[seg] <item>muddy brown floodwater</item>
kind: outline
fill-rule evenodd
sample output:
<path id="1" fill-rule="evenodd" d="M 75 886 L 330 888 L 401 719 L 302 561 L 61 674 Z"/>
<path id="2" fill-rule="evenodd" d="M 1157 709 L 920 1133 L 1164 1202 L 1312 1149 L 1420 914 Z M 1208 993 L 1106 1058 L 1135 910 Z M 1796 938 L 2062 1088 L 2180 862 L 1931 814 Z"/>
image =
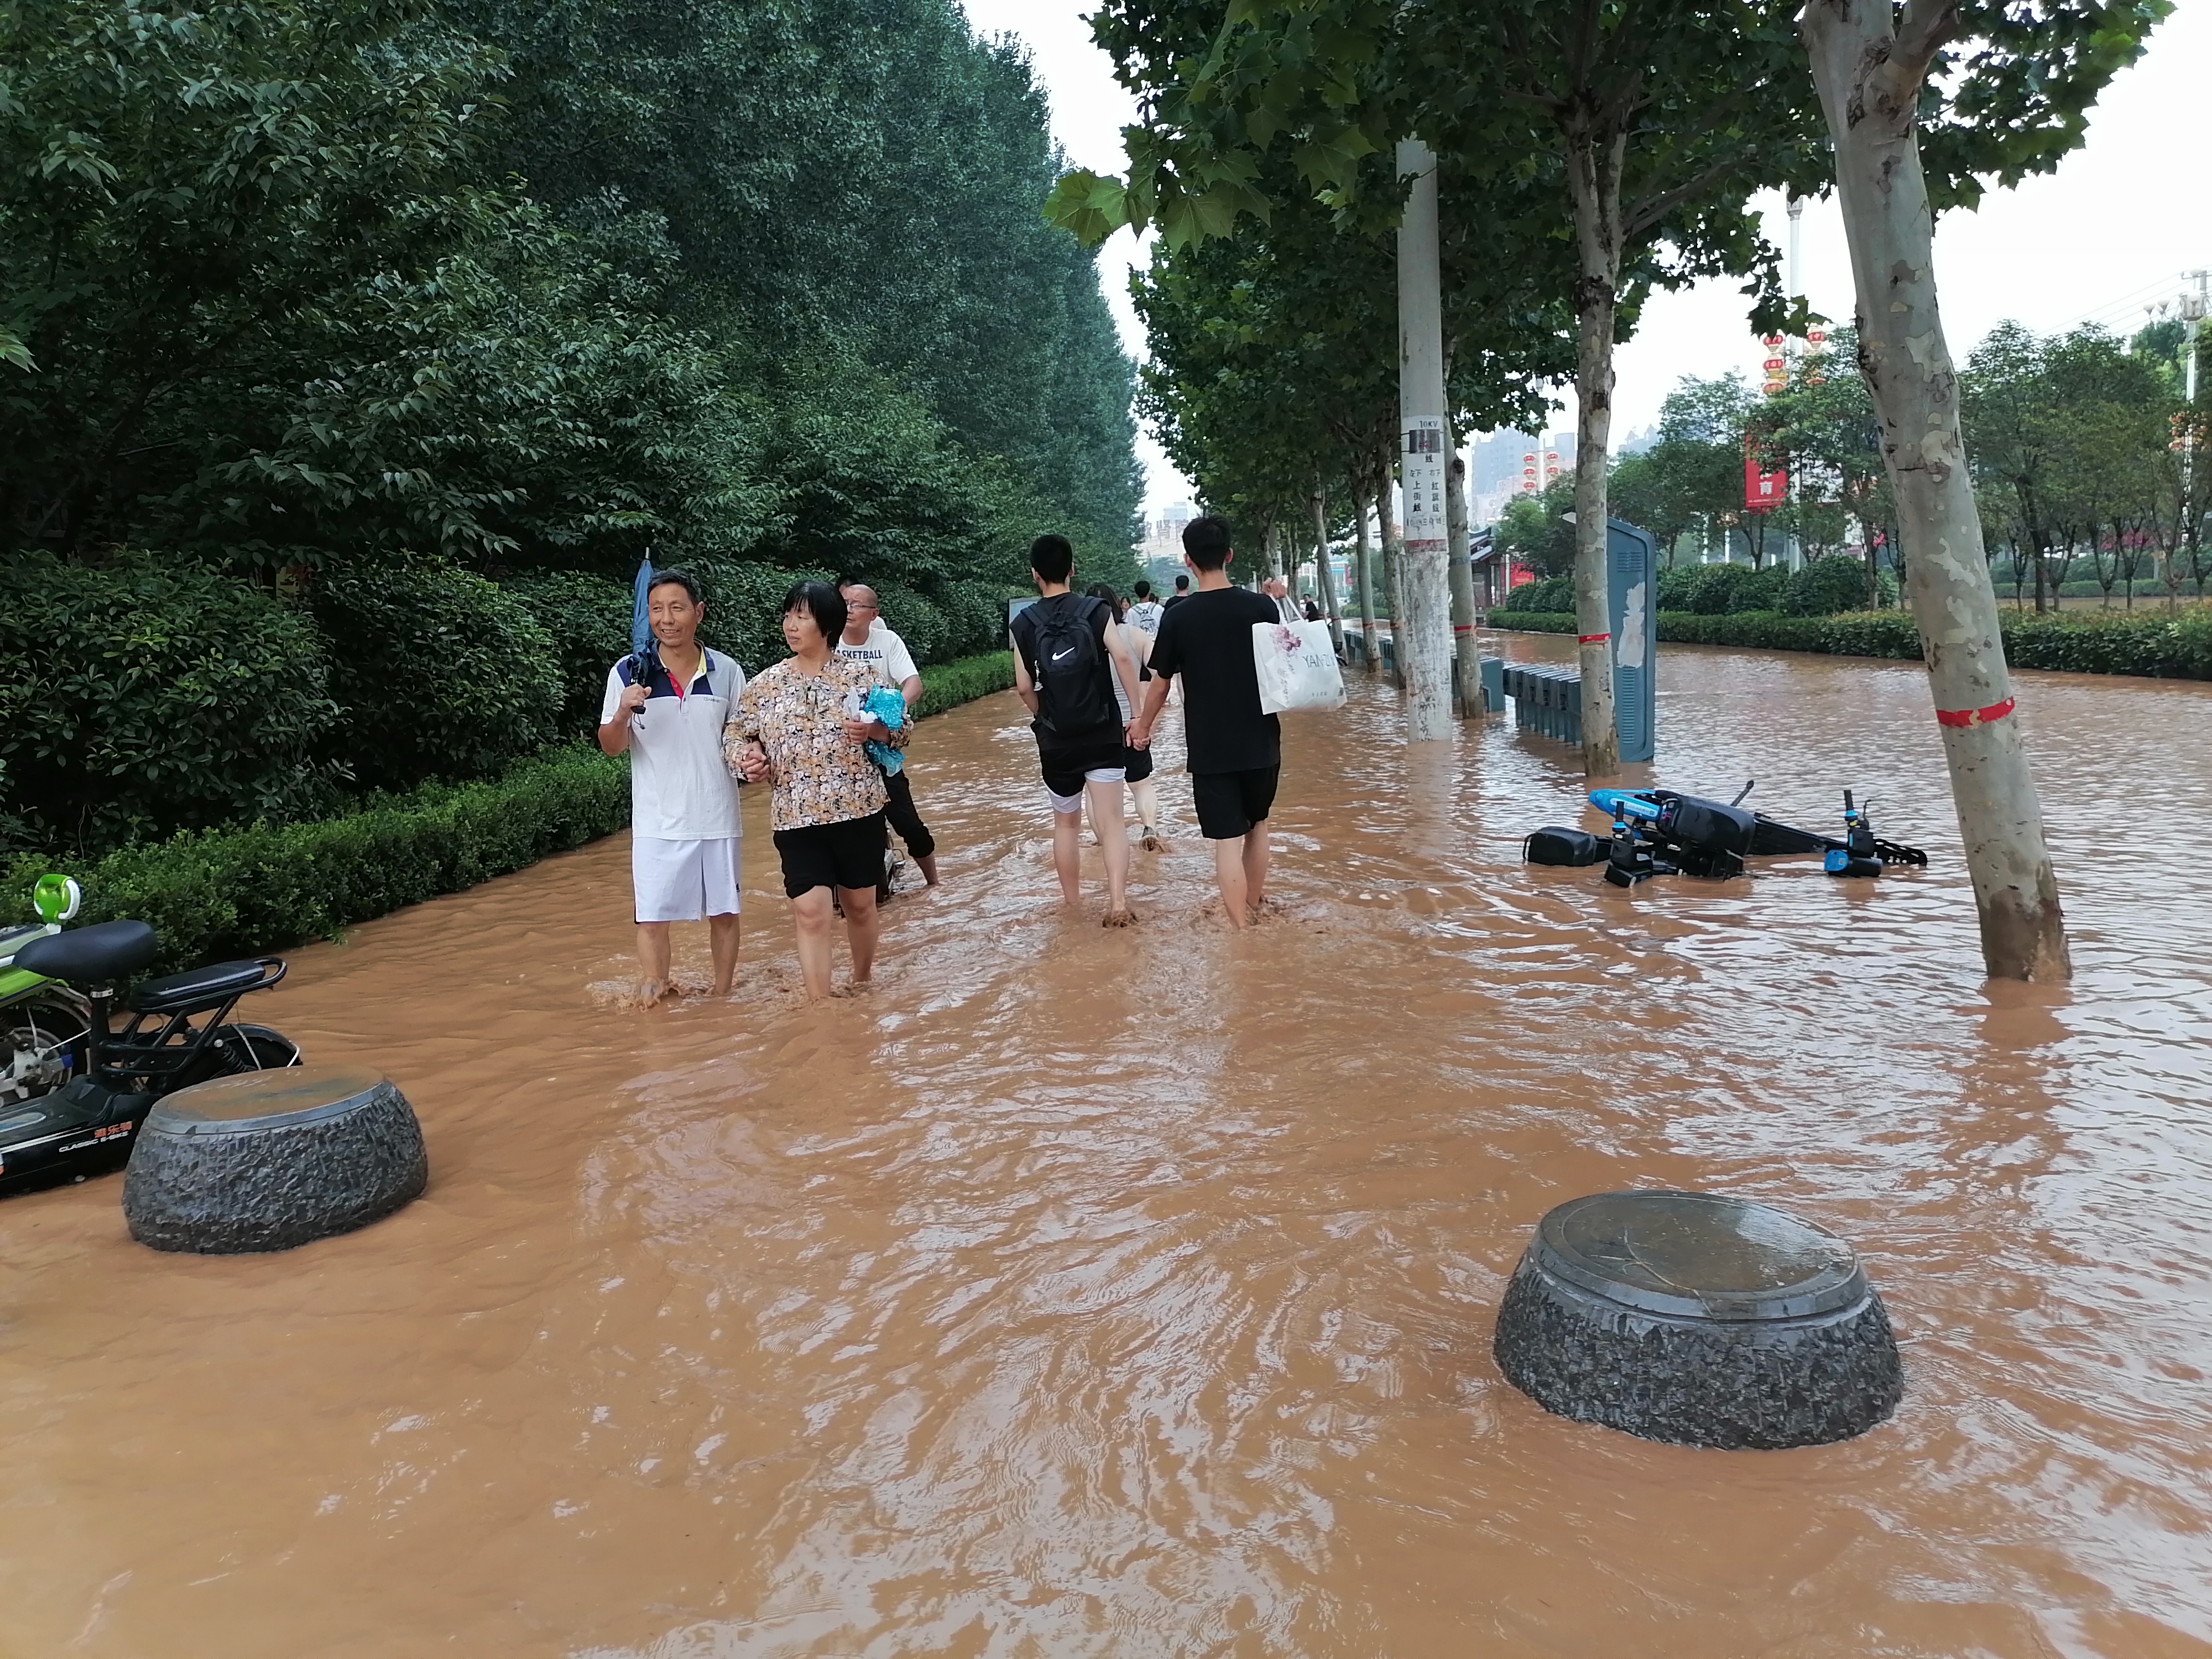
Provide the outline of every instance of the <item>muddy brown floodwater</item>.
<path id="1" fill-rule="evenodd" d="M 1138 859 L 1136 931 L 1058 915 L 1030 741 L 1010 696 L 930 722 L 916 746 L 917 793 L 945 848 L 946 889 L 888 911 L 880 987 L 859 1003 L 799 1006 L 783 904 L 750 902 L 739 1000 L 638 1013 L 596 990 L 625 975 L 627 853 L 619 838 L 297 953 L 290 981 L 255 1009 L 319 1059 L 374 1062 L 416 1103 L 432 1149 L 428 1196 L 372 1230 L 270 1259 L 163 1257 L 127 1240 L 116 1178 L 0 1205 L 0 1654 L 145 1659 L 760 1659 L 797 1655 L 1863 1659 L 2212 1654 L 2212 686 L 2026 675 L 2021 696 L 2053 830 L 2080 977 L 2069 992 L 1984 985 L 1924 685 L 1917 666 L 1667 647 L 1660 728 L 1664 779 L 1826 825 L 1847 784 L 1934 867 L 1850 884 L 1796 861 L 1753 881 L 1610 890 L 1595 872 L 1523 869 L 1520 836 L 1577 814 L 1571 757 L 1498 723 L 1409 761 L 1387 691 L 1292 723 L 1278 821 L 1279 915 L 1240 939 L 1202 925 L 1209 868 L 1179 772 L 1170 775 L 1170 852 Z M 1856 1241 L 1905 1342 L 1909 1390 L 1897 1419 L 1855 1443 L 1766 1455 L 1670 1449 L 1549 1417 L 1501 1381 L 1488 1350 L 1500 1290 L 1540 1213 L 1571 1195 L 1644 1183 L 1715 1188 L 1780 1203 Z M 778 892 L 754 798 L 745 869 L 754 895 Z"/>

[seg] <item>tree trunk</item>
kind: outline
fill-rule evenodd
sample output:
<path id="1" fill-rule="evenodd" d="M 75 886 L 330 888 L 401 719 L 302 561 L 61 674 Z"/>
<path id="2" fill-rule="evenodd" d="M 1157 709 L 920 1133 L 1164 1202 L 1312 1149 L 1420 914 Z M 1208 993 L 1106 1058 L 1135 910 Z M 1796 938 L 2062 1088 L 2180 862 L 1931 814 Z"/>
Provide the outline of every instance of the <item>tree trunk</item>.
<path id="1" fill-rule="evenodd" d="M 1329 549 L 1326 494 L 1317 483 L 1311 498 L 1315 524 L 1316 570 L 1324 614 L 1330 626 L 1333 647 L 1340 659 L 1345 655 L 1344 634 Z"/>
<path id="2" fill-rule="evenodd" d="M 1264 546 L 1268 575 L 1272 577 L 1283 575 L 1283 568 L 1280 531 L 1278 524 L 1271 518 L 1267 525 L 1264 538 Z"/>
<path id="3" fill-rule="evenodd" d="M 1425 143 L 1411 138 L 1397 145 L 1398 173 L 1414 179 L 1398 232 L 1401 420 L 1405 526 L 1400 591 L 1394 598 L 1394 633 L 1401 684 L 1407 691 L 1407 735 L 1409 742 L 1439 740 L 1451 734 L 1452 650 L 1446 503 L 1448 416 L 1443 372 L 1437 159 Z"/>
<path id="4" fill-rule="evenodd" d="M 1355 489 L 1358 601 L 1363 643 L 1364 667 L 1371 674 L 1380 672 L 1379 633 L 1374 610 L 1373 550 L 1369 516 L 1374 506 L 1368 488 L 1364 483 Z"/>
<path id="5" fill-rule="evenodd" d="M 1575 597 L 1578 633 L 1584 769 L 1587 777 L 1612 776 L 1619 771 L 1619 745 L 1613 684 L 1609 611 L 1607 466 L 1613 383 L 1613 352 L 1621 246 L 1620 180 L 1626 136 L 1570 129 L 1568 137 L 1568 180 L 1581 264 L 1574 291 L 1578 330 L 1577 383 L 1578 416 L 1575 483 L 1576 519 Z"/>
<path id="6" fill-rule="evenodd" d="M 1835 171 L 1856 283 L 1860 366 L 1882 427 L 1883 455 L 1897 501 L 1901 538 L 1911 549 L 1906 586 L 1920 634 L 1978 912 L 1984 964 L 1991 977 L 2056 981 L 2071 975 L 2057 883 L 2008 680 L 1994 592 L 1984 556 L 1982 527 L 1960 434 L 1956 376 L 1942 333 L 1932 259 L 1933 219 L 1917 149 L 1916 112 L 1923 79 L 1957 21 L 1956 0 L 1910 0 L 1893 40 L 1892 6 L 1860 0 L 1810 0 L 1801 23 L 1835 149 Z"/>
<path id="7" fill-rule="evenodd" d="M 1474 625 L 1475 605 L 1470 560 L 1470 515 L 1466 491 L 1467 469 L 1454 434 L 1454 449 L 1449 460 L 1447 505 L 1450 607 L 1454 643 L 1454 677 L 1458 709 L 1462 718 L 1473 718 L 1480 713 L 1480 683 Z"/>
<path id="8" fill-rule="evenodd" d="M 1406 610 L 1403 590 L 1403 548 L 1393 489 L 1395 481 L 1388 466 L 1383 469 L 1382 487 L 1377 498 L 1378 520 L 1384 568 L 1386 601 L 1389 606 L 1392 641 L 1393 683 L 1401 692 L 1407 688 L 1403 646 Z"/>

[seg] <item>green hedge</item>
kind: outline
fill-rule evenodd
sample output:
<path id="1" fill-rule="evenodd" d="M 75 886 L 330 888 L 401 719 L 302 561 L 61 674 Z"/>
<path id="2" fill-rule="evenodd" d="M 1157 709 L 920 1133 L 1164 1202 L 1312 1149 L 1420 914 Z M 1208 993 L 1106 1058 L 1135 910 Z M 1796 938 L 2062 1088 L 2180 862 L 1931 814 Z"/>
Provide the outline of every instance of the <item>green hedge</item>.
<path id="1" fill-rule="evenodd" d="M 2007 660 L 2013 667 L 2142 677 L 2212 679 L 2212 610 L 2197 608 L 2178 613 L 2045 613 L 1999 611 Z M 1661 641 L 1915 660 L 1922 657 L 1918 629 L 1905 611 L 1856 612 L 1831 617 L 1796 617 L 1768 612 L 1707 615 L 1662 611 L 1656 620 Z M 1490 627 L 1516 631 L 1571 635 L 1577 630 L 1571 614 L 1491 612 Z"/>
<path id="2" fill-rule="evenodd" d="M 166 842 L 118 850 L 78 874 L 86 895 L 80 924 L 129 916 L 152 922 L 162 938 L 157 972 L 334 936 L 347 927 L 516 870 L 626 827 L 631 811 L 627 760 L 566 748 L 520 762 L 495 781 L 457 785 L 429 784 L 343 816 L 318 821 L 184 832 Z M 1012 685 L 1012 655 L 1001 652 L 924 669 L 924 717 Z M 0 923 L 33 920 L 28 896 L 36 876 L 56 866 L 50 857 L 27 854 L 0 863 Z"/>
<path id="3" fill-rule="evenodd" d="M 927 718 L 970 701 L 1012 688 L 1014 682 L 1012 654 L 1009 650 L 958 659 L 939 666 L 923 668 L 924 695 L 916 709 L 917 718 Z"/>

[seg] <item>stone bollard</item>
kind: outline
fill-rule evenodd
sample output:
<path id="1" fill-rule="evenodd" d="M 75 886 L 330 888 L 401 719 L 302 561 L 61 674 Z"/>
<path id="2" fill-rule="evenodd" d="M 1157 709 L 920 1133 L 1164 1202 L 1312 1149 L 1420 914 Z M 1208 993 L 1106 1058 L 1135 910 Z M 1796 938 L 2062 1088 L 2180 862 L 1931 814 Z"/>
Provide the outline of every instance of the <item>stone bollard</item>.
<path id="1" fill-rule="evenodd" d="M 425 1190 L 428 1158 L 412 1108 L 392 1084 L 369 1069 L 327 1065 L 295 1066 L 218 1078 L 167 1097 L 149 1115 L 129 1163 L 123 1201 L 129 1229 L 137 1242 L 162 1250 L 216 1254 L 278 1251 L 364 1226 L 398 1210 Z"/>
<path id="2" fill-rule="evenodd" d="M 1889 1417 L 1902 1395 L 1902 1362 L 1884 1308 L 1845 1243 L 1831 1234 L 1764 1205 L 1702 1193 L 1644 1191 L 1584 1196 L 1547 1212 L 1513 1276 L 1500 1310 L 1493 1350 L 1506 1378 L 1553 1413 L 1668 1443 L 1723 1449 L 1778 1449 L 1832 1443 L 1861 1434 Z"/>

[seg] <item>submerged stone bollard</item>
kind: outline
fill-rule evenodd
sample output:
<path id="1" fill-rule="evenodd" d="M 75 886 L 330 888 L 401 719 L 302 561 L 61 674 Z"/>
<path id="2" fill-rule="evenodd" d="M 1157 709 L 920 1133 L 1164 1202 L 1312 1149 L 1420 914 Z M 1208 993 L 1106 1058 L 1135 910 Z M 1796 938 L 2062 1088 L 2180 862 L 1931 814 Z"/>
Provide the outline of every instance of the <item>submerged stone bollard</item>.
<path id="1" fill-rule="evenodd" d="M 1902 1396 L 1902 1364 L 1885 1310 L 1847 1244 L 1832 1234 L 1762 1204 L 1696 1192 L 1644 1191 L 1584 1196 L 1545 1215 L 1507 1288 L 1496 1330 L 1494 1353 L 1507 1379 L 1553 1413 L 1663 1443 L 1720 1449 L 1778 1449 L 1832 1443 L 1860 1434 L 1888 1418 Z"/>
<path id="2" fill-rule="evenodd" d="M 391 1213 L 422 1193 L 427 1182 L 427 1155 L 416 1115 L 395 1085 L 371 1070 L 340 1066 L 301 1066 L 216 1079 L 169 1096 L 153 1109 L 141 1132 L 128 1165 L 123 1203 L 131 1233 L 138 1242 L 161 1250 L 217 1254 L 277 1251 L 362 1227 Z"/>

